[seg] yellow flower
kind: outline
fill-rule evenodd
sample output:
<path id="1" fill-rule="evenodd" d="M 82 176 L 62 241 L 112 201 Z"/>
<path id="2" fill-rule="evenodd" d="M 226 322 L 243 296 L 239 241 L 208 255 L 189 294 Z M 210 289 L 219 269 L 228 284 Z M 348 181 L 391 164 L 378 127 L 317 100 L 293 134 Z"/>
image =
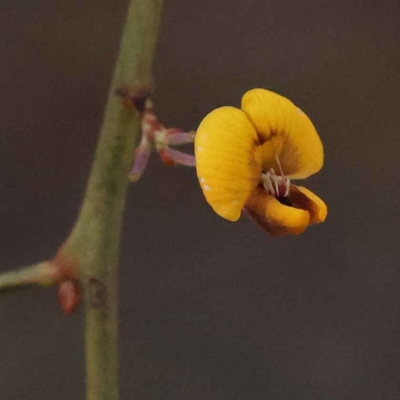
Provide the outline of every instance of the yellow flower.
<path id="1" fill-rule="evenodd" d="M 230 107 L 222 107 L 213 111 L 204 118 L 199 127 L 195 139 L 195 150 L 197 173 L 205 198 L 217 214 L 230 221 L 237 221 L 243 211 L 264 229 L 273 235 L 298 234 L 304 231 L 308 225 L 323 222 L 327 214 L 327 207 L 321 199 L 305 187 L 291 185 L 289 179 L 303 179 L 319 171 L 323 164 L 323 148 L 319 137 L 312 123 L 306 115 L 289 100 L 273 92 L 262 89 L 252 89 L 243 96 L 241 109 Z"/>

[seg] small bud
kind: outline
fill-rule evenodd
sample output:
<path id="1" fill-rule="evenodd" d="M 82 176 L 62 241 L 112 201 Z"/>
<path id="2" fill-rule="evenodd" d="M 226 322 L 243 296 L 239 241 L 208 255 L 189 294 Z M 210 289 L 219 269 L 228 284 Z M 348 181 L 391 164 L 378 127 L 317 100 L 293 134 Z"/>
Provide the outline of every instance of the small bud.
<path id="1" fill-rule="evenodd" d="M 64 313 L 68 315 L 75 311 L 78 307 L 81 301 L 81 295 L 80 286 L 77 280 L 71 279 L 62 281 L 59 285 L 58 294 L 58 300 L 61 308 Z"/>

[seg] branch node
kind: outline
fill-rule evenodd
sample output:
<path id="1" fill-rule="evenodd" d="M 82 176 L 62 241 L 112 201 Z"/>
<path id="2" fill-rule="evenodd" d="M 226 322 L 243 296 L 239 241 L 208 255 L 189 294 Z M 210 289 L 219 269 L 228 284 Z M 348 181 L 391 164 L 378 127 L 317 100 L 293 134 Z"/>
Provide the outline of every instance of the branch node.
<path id="1" fill-rule="evenodd" d="M 115 92 L 117 96 L 121 97 L 121 103 L 124 108 L 128 109 L 134 107 L 141 115 L 145 110 L 145 106 L 146 100 L 151 96 L 151 90 L 147 87 L 142 86 L 134 90 L 129 90 L 126 86 L 122 86 L 117 88 Z"/>

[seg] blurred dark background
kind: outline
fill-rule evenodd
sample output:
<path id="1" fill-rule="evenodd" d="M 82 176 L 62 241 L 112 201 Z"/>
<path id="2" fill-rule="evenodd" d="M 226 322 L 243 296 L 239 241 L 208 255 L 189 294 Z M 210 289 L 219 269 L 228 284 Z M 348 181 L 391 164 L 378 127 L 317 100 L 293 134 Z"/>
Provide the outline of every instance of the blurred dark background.
<path id="1" fill-rule="evenodd" d="M 222 105 L 239 105 L 242 94 L 252 87 L 270 88 L 290 98 L 310 116 L 319 131 L 327 153 L 324 170 L 304 183 L 328 202 L 329 220 L 300 236 L 275 239 L 266 236 L 245 218 L 234 224 L 217 217 L 204 200 L 193 169 L 165 167 L 155 154 L 142 180 L 130 188 L 125 217 L 121 265 L 120 339 L 122 399 L 170 400 L 400 399 L 400 324 L 399 215 L 400 50 L 400 4 L 398 0 L 366 1 L 303 0 L 191 1 L 166 1 L 155 67 L 156 94 L 154 98 L 160 117 L 166 125 L 194 129 L 208 111 Z M 51 257 L 71 227 L 79 207 L 91 163 L 128 1 L 83 0 L 57 1 L 2 0 L 0 13 L 1 99 L 0 173 L 1 269 L 6 270 Z M 0 296 L 0 398 L 7 399 L 84 399 L 83 314 L 64 317 L 58 309 L 55 290 L 38 288 Z"/>

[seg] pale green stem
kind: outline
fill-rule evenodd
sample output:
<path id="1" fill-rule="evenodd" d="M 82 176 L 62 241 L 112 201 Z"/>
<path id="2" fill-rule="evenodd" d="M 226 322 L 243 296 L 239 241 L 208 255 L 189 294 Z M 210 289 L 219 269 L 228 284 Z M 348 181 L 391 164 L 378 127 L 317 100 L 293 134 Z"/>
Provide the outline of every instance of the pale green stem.
<path id="1" fill-rule="evenodd" d="M 7 272 L 0 275 L 0 291 L 5 291 L 12 290 L 28 286 L 35 285 L 43 285 L 45 286 L 54 282 L 57 278 L 57 271 L 47 262 L 41 262 L 39 263 L 12 271 Z"/>
<path id="2" fill-rule="evenodd" d="M 133 107 L 123 107 L 120 96 L 115 93 L 123 89 L 134 96 L 144 96 L 149 93 L 151 86 L 151 68 L 162 8 L 162 0 L 132 0 L 130 5 L 121 43 L 120 52 L 111 86 L 98 145 L 81 211 L 76 224 L 63 249 L 63 254 L 67 257 L 72 256 L 77 259 L 80 267 L 80 281 L 85 294 L 86 330 L 86 344 L 87 400 L 118 400 L 117 320 L 118 302 L 118 286 L 117 282 L 121 223 L 128 180 L 128 173 L 131 166 L 134 147 L 140 126 L 140 117 Z"/>

